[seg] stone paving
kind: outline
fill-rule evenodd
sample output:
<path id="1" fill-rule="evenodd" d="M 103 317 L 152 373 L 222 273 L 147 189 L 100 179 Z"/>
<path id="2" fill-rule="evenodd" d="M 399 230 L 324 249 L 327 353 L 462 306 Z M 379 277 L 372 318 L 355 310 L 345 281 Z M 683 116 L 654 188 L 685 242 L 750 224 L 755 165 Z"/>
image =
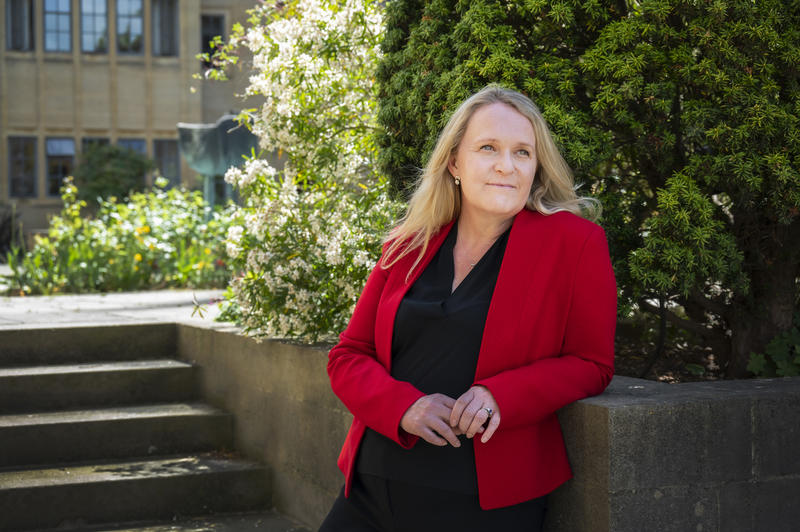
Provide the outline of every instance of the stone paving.
<path id="1" fill-rule="evenodd" d="M 217 328 L 227 328 L 229 324 L 213 321 L 220 311 L 216 302 L 222 300 L 223 290 L 159 290 L 155 291 L 72 295 L 40 296 L 11 296 L 0 297 L 0 329 L 16 329 L 89 325 L 166 322 L 190 323 Z M 195 298 L 200 305 L 202 312 L 196 311 Z"/>

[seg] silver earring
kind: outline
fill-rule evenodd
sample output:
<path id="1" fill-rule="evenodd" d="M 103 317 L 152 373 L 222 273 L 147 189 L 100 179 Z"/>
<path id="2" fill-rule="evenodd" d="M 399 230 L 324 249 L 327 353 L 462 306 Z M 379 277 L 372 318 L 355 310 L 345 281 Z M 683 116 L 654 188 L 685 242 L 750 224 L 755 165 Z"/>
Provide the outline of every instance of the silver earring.
<path id="1" fill-rule="evenodd" d="M 461 182 L 460 177 L 455 175 L 454 180 L 456 186 L 460 186 Z"/>

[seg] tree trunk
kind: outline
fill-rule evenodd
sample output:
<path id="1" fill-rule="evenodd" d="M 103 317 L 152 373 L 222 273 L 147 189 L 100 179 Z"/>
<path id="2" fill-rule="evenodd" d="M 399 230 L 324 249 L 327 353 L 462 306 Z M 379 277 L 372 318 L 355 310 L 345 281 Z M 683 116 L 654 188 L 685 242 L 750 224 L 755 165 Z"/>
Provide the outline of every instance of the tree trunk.
<path id="1" fill-rule="evenodd" d="M 776 260 L 766 268 L 752 272 L 749 295 L 739 301 L 731 320 L 731 346 L 729 359 L 722 364 L 727 378 L 748 378 L 747 366 L 751 353 L 763 353 L 767 345 L 774 337 L 791 328 L 797 294 L 797 280 L 800 270 L 795 253 L 785 253 L 780 261 Z"/>

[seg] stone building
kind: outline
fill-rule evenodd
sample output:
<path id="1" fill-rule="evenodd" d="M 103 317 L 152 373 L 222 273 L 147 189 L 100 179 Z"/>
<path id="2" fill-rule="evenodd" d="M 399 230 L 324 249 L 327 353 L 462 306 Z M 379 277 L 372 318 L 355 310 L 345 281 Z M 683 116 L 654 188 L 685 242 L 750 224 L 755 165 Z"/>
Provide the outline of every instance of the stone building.
<path id="1" fill-rule="evenodd" d="M 182 162 L 178 151 L 176 122 L 213 122 L 226 112 L 242 107 L 235 95 L 246 81 L 246 75 L 234 72 L 232 83 L 216 83 L 192 77 L 205 69 L 197 57 L 214 35 L 227 36 L 233 23 L 246 20 L 246 10 L 254 5 L 254 0 L 5 0 L 0 15 L 3 36 L 0 40 L 0 204 L 15 204 L 26 233 L 47 228 L 48 216 L 60 209 L 59 188 L 63 177 L 70 174 L 84 150 L 93 143 L 115 143 L 146 154 L 155 161 L 160 173 L 176 184 L 199 187 L 197 176 Z"/>

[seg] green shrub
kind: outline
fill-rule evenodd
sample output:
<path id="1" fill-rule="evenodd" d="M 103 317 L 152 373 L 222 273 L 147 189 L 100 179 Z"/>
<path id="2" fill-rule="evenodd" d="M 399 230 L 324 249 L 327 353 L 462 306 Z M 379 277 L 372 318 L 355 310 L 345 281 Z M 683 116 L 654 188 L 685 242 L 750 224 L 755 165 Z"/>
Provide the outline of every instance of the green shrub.
<path id="1" fill-rule="evenodd" d="M 19 233 L 19 216 L 14 205 L 5 205 L 0 202 L 0 264 L 5 261 L 6 254 L 14 248 L 21 239 Z"/>
<path id="2" fill-rule="evenodd" d="M 231 208 L 214 211 L 209 221 L 203 221 L 207 208 L 200 193 L 177 189 L 163 190 L 167 180 L 159 179 L 151 192 L 131 194 L 128 202 L 119 202 L 113 197 L 101 202 L 94 218 L 81 217 L 86 201 L 78 199 L 78 190 L 68 177 L 62 189 L 63 211 L 52 219 L 47 237 L 37 237 L 33 249 L 19 256 L 9 252 L 8 257 L 12 273 L 11 293 L 34 294 L 74 293 L 150 289 L 173 287 L 223 287 L 230 278 L 231 267 L 224 258 L 224 241 L 229 225 L 237 220 Z"/>
<path id="3" fill-rule="evenodd" d="M 800 376 L 800 313 L 795 313 L 793 328 L 775 337 L 766 347 L 765 353 L 751 353 L 747 369 L 759 377 L 787 377 Z"/>
<path id="4" fill-rule="evenodd" d="M 131 192 L 142 191 L 146 188 L 145 183 L 145 175 L 155 168 L 155 163 L 147 157 L 132 150 L 114 145 L 92 145 L 87 152 L 83 154 L 80 163 L 74 170 L 74 182 L 78 189 L 78 198 L 87 201 L 90 206 L 94 208 L 99 199 L 109 198 L 113 196 L 125 200 Z"/>

